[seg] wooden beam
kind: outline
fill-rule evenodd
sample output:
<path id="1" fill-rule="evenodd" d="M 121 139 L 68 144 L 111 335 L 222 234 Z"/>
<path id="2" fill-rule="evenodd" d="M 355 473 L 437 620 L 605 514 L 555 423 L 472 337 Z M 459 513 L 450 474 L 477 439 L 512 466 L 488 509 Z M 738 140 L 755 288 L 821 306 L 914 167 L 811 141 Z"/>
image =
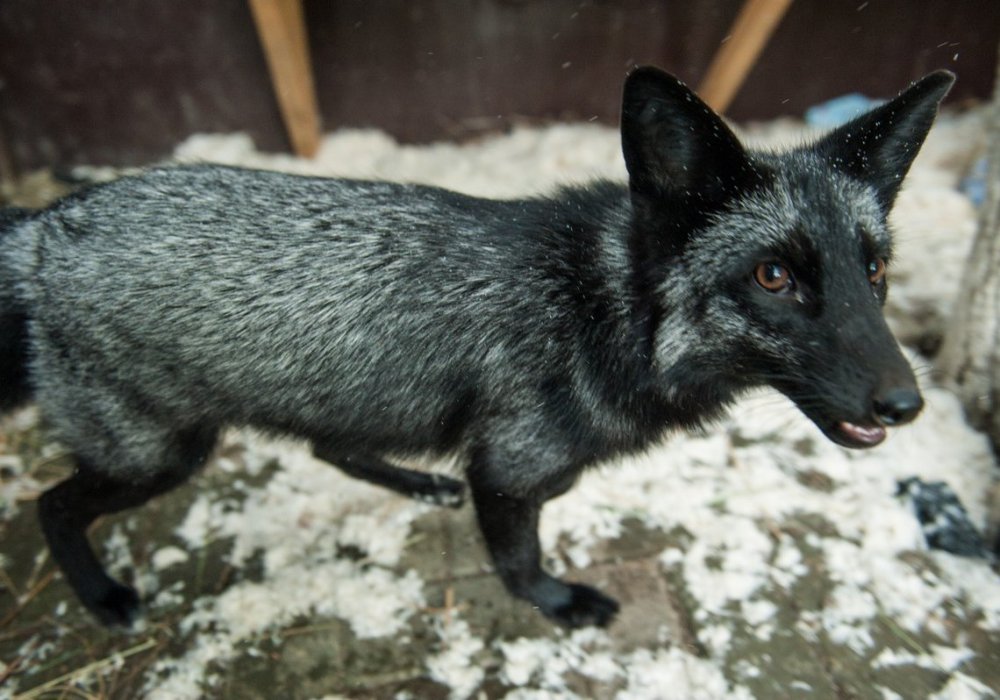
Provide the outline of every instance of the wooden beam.
<path id="1" fill-rule="evenodd" d="M 320 138 L 319 116 L 301 0 L 248 0 L 265 55 L 273 87 L 293 150 L 298 156 L 313 157 L 318 149 Z"/>
<path id="2" fill-rule="evenodd" d="M 793 0 L 746 0 L 726 39 L 717 52 L 698 91 L 700 97 L 718 113 L 725 113 L 773 32 Z"/>

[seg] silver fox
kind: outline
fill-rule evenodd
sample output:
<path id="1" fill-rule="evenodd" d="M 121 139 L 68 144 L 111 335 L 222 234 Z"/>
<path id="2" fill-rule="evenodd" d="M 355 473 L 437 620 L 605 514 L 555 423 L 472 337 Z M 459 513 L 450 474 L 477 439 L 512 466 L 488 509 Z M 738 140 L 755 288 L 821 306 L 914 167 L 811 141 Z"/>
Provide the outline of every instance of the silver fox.
<path id="1" fill-rule="evenodd" d="M 746 389 L 767 384 L 789 396 L 829 439 L 849 447 L 874 447 L 889 427 L 912 421 L 923 405 L 916 381 L 882 317 L 892 245 L 886 215 L 954 77 L 942 70 L 918 81 L 894 99 L 810 144 L 781 154 L 750 151 L 684 83 L 652 67 L 631 71 L 625 83 L 620 130 L 629 183 L 599 182 L 535 199 L 496 202 L 423 186 L 302 177 L 208 165 L 156 169 L 71 195 L 42 211 L 5 210 L 0 217 L 0 405 L 7 410 L 34 397 L 53 435 L 73 453 L 77 470 L 39 499 L 39 519 L 52 554 L 79 600 L 104 623 L 129 625 L 141 608 L 135 590 L 109 577 L 87 541 L 87 527 L 100 515 L 135 507 L 183 482 L 205 463 L 223 426 L 244 425 L 309 438 L 317 455 L 352 474 L 404 493 L 456 506 L 467 484 L 394 466 L 385 455 L 458 454 L 495 569 L 510 591 L 568 627 L 609 622 L 618 603 L 593 588 L 556 579 L 541 569 L 537 527 L 542 504 L 569 489 L 584 468 L 619 455 L 644 450 L 669 432 L 716 418 Z"/>

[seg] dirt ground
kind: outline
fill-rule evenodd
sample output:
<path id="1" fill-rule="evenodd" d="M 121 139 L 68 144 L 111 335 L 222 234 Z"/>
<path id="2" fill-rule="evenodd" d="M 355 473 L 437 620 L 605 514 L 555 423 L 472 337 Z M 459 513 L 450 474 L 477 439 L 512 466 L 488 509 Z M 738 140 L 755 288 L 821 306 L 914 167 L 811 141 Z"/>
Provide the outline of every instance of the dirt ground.
<path id="1" fill-rule="evenodd" d="M 911 632 L 883 610 L 859 628 L 873 643 L 853 648 L 821 625 L 803 626 L 801 620 L 820 620 L 837 584 L 810 538 L 829 536 L 836 528 L 818 516 L 805 514 L 769 524 L 774 542 L 791 540 L 801 552 L 802 574 L 791 587 L 766 584 L 764 599 L 774 605 L 768 633 L 740 619 L 737 605 L 720 621 L 702 614 L 678 568 L 664 565 L 662 553 L 670 549 L 689 550 L 697 535 L 679 528 L 671 532 L 649 529 L 638 519 L 626 519 L 620 533 L 591 547 L 589 566 L 568 572 L 569 577 L 599 586 L 622 601 L 622 613 L 606 633 L 587 631 L 570 634 L 551 625 L 527 605 L 509 598 L 491 572 L 468 505 L 456 511 L 418 506 L 422 511 L 411 523 L 401 558 L 390 570 L 393 577 L 417 576 L 422 582 L 422 600 L 405 614 L 405 623 L 390 635 L 361 636 L 339 615 L 308 613 L 243 636 L 214 658 L 210 647 L 193 685 L 162 689 L 157 697 L 312 698 L 582 697 L 587 698 L 638 697 L 874 698 L 988 697 L 1000 687 L 1000 632 L 983 630 L 976 607 L 958 596 L 936 605 L 937 628 Z M 15 514 L 0 525 L 4 545 L 0 645 L 4 681 L 16 682 L 15 698 L 81 697 L 132 698 L 156 694 L 156 679 L 191 669 L 156 670 L 165 659 L 182 659 L 211 636 L 211 628 L 185 628 L 185 621 L 204 602 L 267 575 L 258 551 L 238 567 L 227 563 L 233 540 L 222 537 L 190 553 L 188 559 L 163 568 L 156 588 L 181 592 L 166 604 L 156 602 L 141 630 L 129 632 L 101 629 L 75 601 L 45 553 L 32 505 L 38 490 L 19 492 Z M 196 480 L 136 513 L 104 519 L 93 532 L 93 541 L 106 543 L 124 531 L 127 542 L 104 546 L 105 554 L 126 546 L 128 566 L 118 570 L 126 579 L 141 580 L 139 572 L 155 567 L 156 552 L 166 545 L 185 546 L 176 533 L 199 495 L 236 509 L 248 486 L 245 473 L 214 463 Z M 36 428 L 9 432 L 0 446 L 29 465 L 21 480 L 43 487 L 69 471 L 64 457 L 47 449 Z M 903 557 L 905 567 L 928 580 L 941 575 L 931 554 L 914 550 Z M 728 638 L 721 664 L 700 667 L 715 655 L 703 640 L 721 633 Z M 333 555 L 365 567 L 369 552 L 343 545 Z M 657 661 L 648 678 L 630 676 L 622 658 L 639 666 Z M 809 489 L 831 488 L 821 474 L 803 475 Z M 664 670 L 685 676 L 676 695 L 663 677 Z M 281 466 L 271 463 L 253 478 L 264 484 Z M 563 541 L 550 556 L 565 561 L 571 542 Z M 223 456 L 239 463 L 239 446 L 228 444 Z M 360 595 L 357 606 L 377 605 L 379 600 Z M 403 501 L 371 489 L 374 500 Z M 294 585 L 273 594 L 296 597 Z M 963 650 L 946 652 L 958 639 Z M 669 654 L 683 652 L 671 666 Z M 441 669 L 429 662 L 446 659 Z"/>

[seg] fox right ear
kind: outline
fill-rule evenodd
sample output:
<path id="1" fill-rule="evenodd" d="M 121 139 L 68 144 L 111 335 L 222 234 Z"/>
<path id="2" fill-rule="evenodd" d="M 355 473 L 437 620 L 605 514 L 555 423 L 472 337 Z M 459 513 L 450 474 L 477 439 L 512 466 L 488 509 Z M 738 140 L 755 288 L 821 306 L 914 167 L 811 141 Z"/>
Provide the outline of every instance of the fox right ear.
<path id="1" fill-rule="evenodd" d="M 678 79 L 654 67 L 640 67 L 630 73 L 625 81 L 621 119 L 621 131 L 623 151 L 632 191 L 652 196 L 677 196 L 720 202 L 742 191 L 757 175 L 740 141 L 719 116 Z"/>

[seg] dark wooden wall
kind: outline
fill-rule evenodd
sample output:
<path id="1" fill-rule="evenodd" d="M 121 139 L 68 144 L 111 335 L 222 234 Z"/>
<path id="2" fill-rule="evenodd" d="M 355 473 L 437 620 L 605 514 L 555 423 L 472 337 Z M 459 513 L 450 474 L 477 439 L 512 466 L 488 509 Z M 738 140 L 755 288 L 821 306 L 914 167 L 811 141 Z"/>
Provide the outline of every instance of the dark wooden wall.
<path id="1" fill-rule="evenodd" d="M 360 126 L 383 128 L 406 142 L 460 137 L 506 127 L 519 120 L 586 119 L 615 123 L 621 81 L 628 67 L 638 63 L 657 63 L 696 86 L 743 1 L 739 0 L 305 0 L 319 101 L 325 128 Z M 186 2 L 170 0 L 0 0 L 0 146 L 16 169 L 84 163 L 138 164 L 162 157 L 191 132 L 247 130 L 262 149 L 281 150 L 288 148 L 245 0 Z M 729 112 L 735 119 L 756 119 L 801 113 L 807 106 L 851 90 L 885 97 L 932 68 L 949 67 L 960 75 L 951 101 L 989 96 L 1000 37 L 1000 0 L 796 0 Z"/>

